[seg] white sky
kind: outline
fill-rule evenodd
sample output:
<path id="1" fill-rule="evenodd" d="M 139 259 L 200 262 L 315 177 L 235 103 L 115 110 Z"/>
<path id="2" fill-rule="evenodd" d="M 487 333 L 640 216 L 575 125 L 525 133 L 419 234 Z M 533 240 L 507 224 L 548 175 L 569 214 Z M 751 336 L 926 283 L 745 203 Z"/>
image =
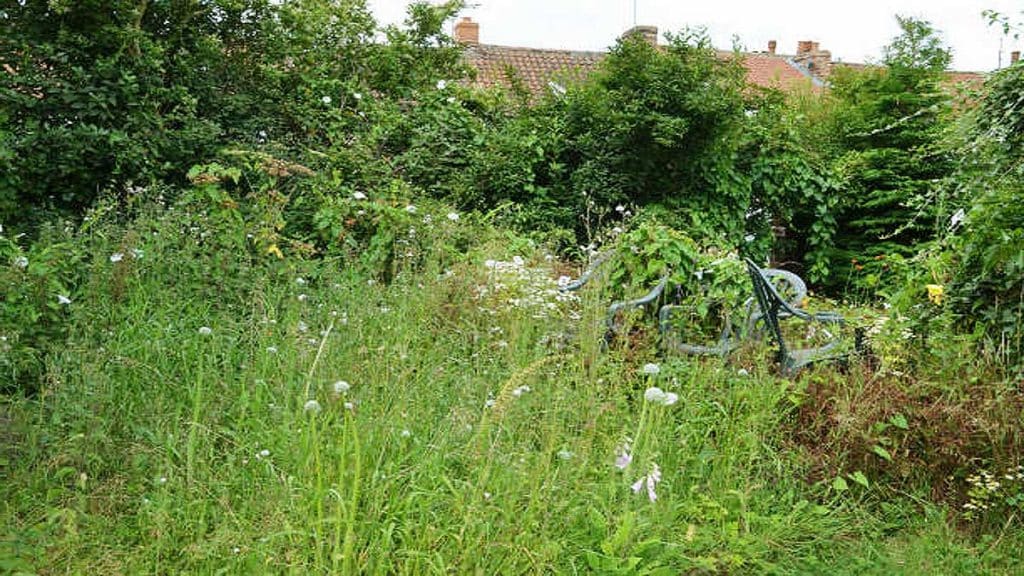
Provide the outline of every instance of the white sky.
<path id="1" fill-rule="evenodd" d="M 881 49 L 900 31 L 893 15 L 900 14 L 926 19 L 942 33 L 946 44 L 954 50 L 953 68 L 959 70 L 988 71 L 998 67 L 1002 38 L 1002 65 L 1008 65 L 1010 50 L 1020 50 L 1024 42 L 1003 37 L 1000 29 L 988 25 L 980 13 L 988 8 L 1023 19 L 1024 0 L 846 0 L 842 1 L 742 0 L 636 0 L 637 23 L 657 26 L 660 32 L 677 31 L 687 26 L 706 25 L 717 48 L 730 49 L 734 35 L 746 50 L 766 50 L 768 40 L 778 40 L 778 53 L 793 54 L 799 40 L 819 41 L 822 49 L 831 50 L 834 59 L 849 62 L 862 62 L 881 59 Z M 480 42 L 516 46 L 586 50 L 602 50 L 613 44 L 618 36 L 634 24 L 634 0 L 469 0 L 474 7 L 465 10 L 460 16 L 469 16 L 480 24 Z M 368 0 L 378 20 L 382 24 L 399 23 L 404 19 L 406 0 Z"/>

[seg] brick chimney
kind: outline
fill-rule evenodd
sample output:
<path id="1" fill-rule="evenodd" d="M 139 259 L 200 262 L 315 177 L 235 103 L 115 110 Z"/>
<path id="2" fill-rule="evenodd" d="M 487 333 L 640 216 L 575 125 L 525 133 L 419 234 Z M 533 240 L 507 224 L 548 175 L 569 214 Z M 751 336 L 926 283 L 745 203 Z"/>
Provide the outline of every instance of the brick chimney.
<path id="1" fill-rule="evenodd" d="M 1020 51 L 1012 51 L 1010 55 L 1010 64 L 1011 66 L 1015 64 L 1019 61 L 1020 57 Z"/>
<path id="2" fill-rule="evenodd" d="M 820 49 L 820 42 L 808 41 L 798 41 L 797 52 L 793 59 L 795 63 L 807 69 L 810 73 L 819 78 L 825 78 L 829 76 L 832 66 L 831 51 Z"/>
<path id="3" fill-rule="evenodd" d="M 472 45 L 479 44 L 479 24 L 475 22 L 469 17 L 464 17 L 454 25 L 453 36 L 455 41 L 461 44 L 467 44 Z"/>
<path id="4" fill-rule="evenodd" d="M 654 26 L 639 25 L 631 28 L 621 35 L 623 39 L 629 38 L 634 36 L 638 36 L 647 43 L 653 46 L 657 46 L 658 40 L 658 28 Z"/>
<path id="5" fill-rule="evenodd" d="M 776 40 L 770 40 L 768 43 L 768 53 L 772 55 L 776 54 L 777 44 Z"/>

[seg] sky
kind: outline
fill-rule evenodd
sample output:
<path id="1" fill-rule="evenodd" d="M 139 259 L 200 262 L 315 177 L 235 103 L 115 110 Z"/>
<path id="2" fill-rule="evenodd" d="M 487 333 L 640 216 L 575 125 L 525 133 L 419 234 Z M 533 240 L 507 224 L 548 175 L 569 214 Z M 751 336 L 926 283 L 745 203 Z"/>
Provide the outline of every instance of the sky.
<path id="1" fill-rule="evenodd" d="M 634 25 L 634 4 L 637 24 L 658 26 L 660 33 L 705 25 L 717 48 L 731 49 L 734 36 L 745 51 L 766 50 L 769 39 L 778 41 L 778 53 L 793 54 L 799 40 L 816 41 L 837 60 L 845 62 L 879 61 L 883 47 L 900 31 L 894 15 L 899 14 L 929 20 L 953 51 L 953 70 L 988 71 L 999 68 L 1002 47 L 1002 66 L 1008 65 L 1011 51 L 1023 49 L 1024 39 L 1004 38 L 1000 28 L 990 26 L 980 13 L 987 8 L 1024 19 L 1024 0 L 871 0 L 800 2 L 788 0 L 706 0 L 702 1 L 666 0 L 468 0 L 472 6 L 461 12 L 480 24 L 480 43 L 530 47 L 584 50 L 603 50 L 612 45 L 620 34 Z M 404 19 L 406 0 L 368 0 L 379 22 L 386 24 L 399 23 Z"/>

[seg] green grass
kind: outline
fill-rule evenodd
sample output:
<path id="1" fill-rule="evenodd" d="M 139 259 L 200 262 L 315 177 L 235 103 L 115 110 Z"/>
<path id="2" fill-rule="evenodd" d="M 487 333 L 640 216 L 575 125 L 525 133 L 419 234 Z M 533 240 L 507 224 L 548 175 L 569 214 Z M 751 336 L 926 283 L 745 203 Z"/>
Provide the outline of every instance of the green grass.
<path id="1" fill-rule="evenodd" d="M 647 574 L 714 573 L 1012 573 L 1022 541 L 1011 528 L 985 541 L 959 531 L 941 509 L 857 485 L 843 493 L 807 480 L 809 463 L 789 436 L 796 412 L 793 383 L 775 376 L 763 361 L 749 375 L 717 360 L 661 359 L 645 344 L 599 350 L 601 297 L 595 287 L 573 309 L 583 320 L 568 320 L 566 305 L 539 319 L 534 307 L 504 307 L 505 299 L 475 299 L 477 286 L 489 283 L 485 259 L 513 256 L 500 243 L 480 244 L 459 260 L 403 270 L 388 284 L 373 281 L 334 260 L 266 262 L 170 233 L 173 217 L 145 233 L 107 234 L 90 244 L 93 263 L 71 310 L 68 341 L 50 355 L 46 379 L 34 397 L 10 397 L 4 407 L 1 570 L 50 573 Z M 656 463 L 662 472 L 655 502 L 629 487 Z M 109 251 L 144 238 L 145 257 L 110 263 Z M 655 384 L 680 396 L 672 407 L 644 402 L 644 389 Z M 631 443 L 632 463 L 623 471 L 614 465 L 624 443 Z M 537 267 L 549 266 L 538 252 L 524 255 Z M 657 376 L 641 370 L 647 361 L 661 364 Z M 345 394 L 333 393 L 339 379 L 352 385 Z M 320 411 L 304 408 L 314 399 Z"/>

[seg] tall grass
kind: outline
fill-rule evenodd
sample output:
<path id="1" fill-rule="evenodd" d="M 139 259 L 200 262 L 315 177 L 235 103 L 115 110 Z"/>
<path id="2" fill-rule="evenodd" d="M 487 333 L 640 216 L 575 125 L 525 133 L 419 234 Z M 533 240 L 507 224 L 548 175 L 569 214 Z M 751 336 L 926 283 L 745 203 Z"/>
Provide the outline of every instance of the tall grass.
<path id="1" fill-rule="evenodd" d="M 47 378 L 36 397 L 13 400 L 5 407 L 11 430 L 4 453 L 2 568 L 53 573 L 204 573 L 486 574 L 555 573 L 645 574 L 838 571 L 858 551 L 856 540 L 883 535 L 886 524 L 857 497 L 806 482 L 807 464 L 782 436 L 794 417 L 791 382 L 774 377 L 767 366 L 747 374 L 717 360 L 662 359 L 646 346 L 599 350 L 600 286 L 590 287 L 581 302 L 542 318 L 530 307 L 499 306 L 479 298 L 478 287 L 494 280 L 484 260 L 520 255 L 533 267 L 549 267 L 541 252 L 510 254 L 507 243 L 480 243 L 457 262 L 435 262 L 402 271 L 386 285 L 335 259 L 275 261 L 249 254 L 188 229 L 196 216 L 161 212 L 127 225 L 98 226 L 81 243 L 93 262 L 72 308 L 70 336 L 49 361 Z M 630 489 L 655 463 L 663 472 L 654 499 Z M 680 395 L 671 407 L 644 402 L 644 389 L 655 385 Z M 111 263 L 109 254 L 139 248 L 144 255 Z M 615 464 L 627 443 L 633 461 L 623 470 Z M 648 361 L 660 364 L 656 375 L 641 369 Z"/>

